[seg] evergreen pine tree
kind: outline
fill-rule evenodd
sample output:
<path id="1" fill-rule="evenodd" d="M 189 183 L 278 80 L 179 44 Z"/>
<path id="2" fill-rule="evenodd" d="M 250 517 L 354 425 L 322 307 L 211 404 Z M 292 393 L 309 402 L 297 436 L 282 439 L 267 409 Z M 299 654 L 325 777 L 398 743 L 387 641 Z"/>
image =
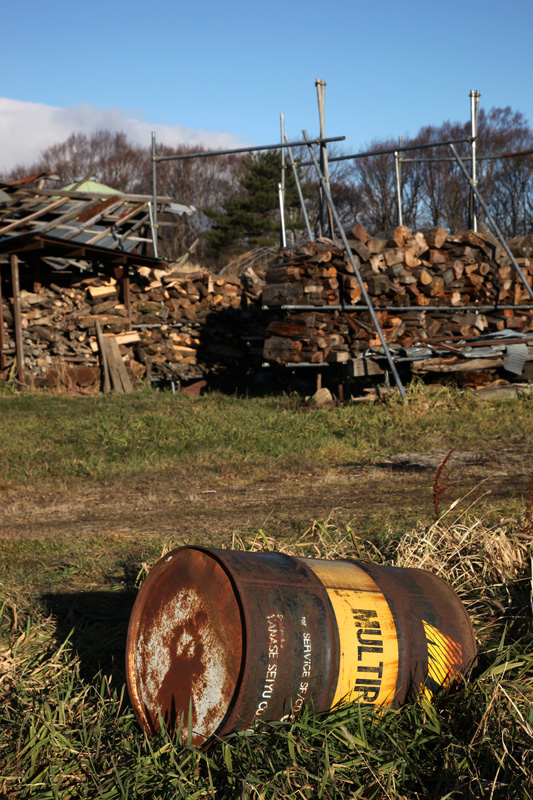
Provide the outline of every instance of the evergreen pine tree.
<path id="1" fill-rule="evenodd" d="M 205 213 L 211 218 L 213 225 L 204 235 L 215 255 L 231 255 L 261 246 L 277 246 L 280 236 L 279 194 L 278 189 L 280 181 L 281 155 L 279 151 L 265 151 L 243 159 L 244 173 L 238 178 L 239 188 L 237 196 L 224 202 L 222 212 L 211 209 L 205 209 Z M 292 172 L 287 169 L 285 183 L 286 230 L 302 228 L 299 199 Z"/>

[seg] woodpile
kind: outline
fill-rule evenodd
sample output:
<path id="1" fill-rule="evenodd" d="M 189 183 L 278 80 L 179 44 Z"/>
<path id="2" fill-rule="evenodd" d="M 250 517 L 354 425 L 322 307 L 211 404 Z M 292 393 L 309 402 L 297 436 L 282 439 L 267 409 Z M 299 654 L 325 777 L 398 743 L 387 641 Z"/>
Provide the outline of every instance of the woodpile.
<path id="1" fill-rule="evenodd" d="M 174 381 L 189 380 L 201 375 L 215 363 L 232 365 L 246 357 L 248 328 L 243 322 L 247 305 L 255 303 L 262 288 L 262 281 L 249 269 L 242 279 L 222 278 L 199 268 L 165 271 L 141 266 L 131 277 L 129 288 L 129 311 L 125 304 L 121 281 L 104 275 L 74 278 L 67 286 L 61 273 L 54 274 L 56 282 L 34 287 L 35 291 L 21 290 L 20 299 L 26 372 L 36 385 L 75 387 L 88 390 L 108 385 L 118 391 L 129 391 L 128 382 L 165 379 Z M 12 306 L 7 302 L 4 289 L 3 312 L 5 327 L 4 367 L 0 375 L 5 380 L 14 366 L 15 348 Z M 121 373 L 109 374 L 108 361 Z"/>
<path id="2" fill-rule="evenodd" d="M 533 311 L 501 308 L 532 303 L 530 297 L 504 250 L 486 229 L 481 233 L 466 231 L 451 235 L 441 227 L 412 233 L 406 226 L 399 226 L 389 239 L 372 237 L 360 223 L 347 232 L 349 246 L 387 343 L 395 350 L 405 349 L 417 344 L 450 337 L 470 338 L 507 329 L 523 332 L 533 330 Z M 322 239 L 296 247 L 284 249 L 266 271 L 263 303 L 271 308 L 283 305 L 316 306 L 316 310 L 285 311 L 283 320 L 270 323 L 264 349 L 265 358 L 277 364 L 298 363 L 347 362 L 369 348 L 379 347 L 380 343 L 349 256 L 340 245 L 330 240 Z M 519 256 L 516 260 L 531 287 L 533 278 L 533 258 Z M 327 313 L 319 309 L 325 306 L 342 306 Z M 357 310 L 343 309 L 355 305 Z"/>
<path id="3" fill-rule="evenodd" d="M 226 385 L 237 385 L 243 374 L 258 372 L 264 359 L 272 365 L 303 364 L 345 364 L 351 376 L 382 375 L 387 366 L 380 358 L 381 344 L 348 253 L 342 245 L 326 238 L 283 249 L 264 271 L 247 267 L 236 277 L 221 276 L 194 265 L 169 265 L 166 270 L 145 266 L 130 270 L 128 287 L 120 274 L 55 270 L 37 280 L 29 267 L 21 266 L 20 306 L 25 367 L 29 382 L 47 386 L 61 385 L 81 391 L 108 390 L 127 391 L 143 382 L 160 381 L 187 384 L 212 375 L 228 376 Z M 505 346 L 493 355 L 471 353 L 466 367 L 464 343 L 489 334 L 512 330 L 519 336 L 531 331 L 527 360 L 533 359 L 533 303 L 507 255 L 486 229 L 449 234 L 441 228 L 412 232 L 400 225 L 389 238 L 371 236 L 361 224 L 348 231 L 348 244 L 392 355 L 412 362 L 413 374 L 507 367 Z M 0 381 L 16 373 L 16 348 L 10 287 L 4 270 L 3 297 L 4 344 L 0 364 Z M 533 279 L 533 256 L 517 254 L 517 261 L 530 286 Z M 421 346 L 439 350 L 411 358 L 411 351 Z M 525 240 L 515 243 L 516 252 L 526 253 L 530 244 Z"/>

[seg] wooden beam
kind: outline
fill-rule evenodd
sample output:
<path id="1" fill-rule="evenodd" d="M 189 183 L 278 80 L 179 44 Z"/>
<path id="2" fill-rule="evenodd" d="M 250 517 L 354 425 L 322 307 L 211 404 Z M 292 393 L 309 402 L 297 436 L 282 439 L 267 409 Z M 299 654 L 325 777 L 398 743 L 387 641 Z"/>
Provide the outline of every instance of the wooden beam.
<path id="1" fill-rule="evenodd" d="M 123 270 L 123 302 L 128 314 L 128 319 L 127 330 L 132 331 L 131 310 L 130 281 L 128 265 L 127 266 L 127 262 Z"/>
<path id="2" fill-rule="evenodd" d="M 119 224 L 114 223 L 108 226 L 105 230 L 98 233 L 86 242 L 87 245 L 93 245 L 110 234 L 114 228 L 122 226 L 126 221 L 143 209 L 143 204 L 136 205 L 127 212 L 123 212 L 120 216 Z"/>
<path id="3" fill-rule="evenodd" d="M 97 320 L 95 324 L 97 339 L 100 351 L 102 370 L 102 376 L 103 380 L 102 389 L 103 393 L 109 393 L 111 390 L 109 366 L 107 358 L 107 353 L 106 346 L 99 321 Z"/>
<path id="4" fill-rule="evenodd" d="M 6 357 L 4 353 L 5 341 L 5 332 L 3 311 L 3 307 L 2 302 L 3 302 L 2 287 L 1 262 L 0 265 L 0 369 L 2 370 L 6 367 L 7 363 Z"/>
<path id="5" fill-rule="evenodd" d="M 131 393 L 133 390 L 131 382 L 118 345 L 117 340 L 113 337 L 111 337 L 106 340 L 106 344 L 108 353 L 108 358 L 111 370 L 111 364 L 113 363 L 118 373 L 118 377 L 123 393 Z M 118 383 L 116 389 L 119 391 Z"/>
<path id="6" fill-rule="evenodd" d="M 79 245 L 77 246 L 66 247 L 64 252 L 60 257 L 77 260 L 75 259 L 85 259 L 86 255 L 86 251 L 85 247 Z M 63 244 L 60 242 L 61 246 Z"/>
<path id="7" fill-rule="evenodd" d="M 110 193 L 88 192 L 80 192 L 73 189 L 68 190 L 54 189 L 38 189 L 33 188 L 27 190 L 43 196 L 58 197 L 65 197 L 71 199 L 76 199 L 80 198 L 89 200 L 101 197 L 105 199 L 110 197 Z M 118 193 L 124 202 L 147 202 L 152 200 L 152 195 Z M 163 202 L 171 203 L 176 199 L 169 196 L 158 196 L 158 203 Z"/>
<path id="8" fill-rule="evenodd" d="M 38 237 L 34 237 L 30 234 L 21 234 L 20 236 L 12 237 L 12 241 L 5 240 L 1 252 L 5 254 L 19 253 L 31 250 L 39 250 L 43 249 L 45 245 L 44 240 Z"/>
<path id="9" fill-rule="evenodd" d="M 25 384 L 25 366 L 23 344 L 23 336 L 22 321 L 20 305 L 19 263 L 17 255 L 12 254 L 10 257 L 11 266 L 12 284 L 13 310 L 17 364 L 17 375 L 19 384 Z"/>
<path id="10" fill-rule="evenodd" d="M 463 359 L 453 358 L 448 359 L 444 358 L 431 358 L 418 361 L 412 362 L 411 367 L 412 372 L 418 374 L 429 372 L 441 373 L 460 372 L 495 369 L 503 366 L 504 362 L 502 357 L 487 358 L 467 358 Z"/>
<path id="11" fill-rule="evenodd" d="M 66 203 L 68 198 L 60 198 L 54 202 L 53 202 L 33 213 L 15 220 L 8 224 L 0 228 L 0 234 L 4 235 L 9 231 L 19 226 L 24 228 L 28 222 L 46 214 L 57 207 Z"/>

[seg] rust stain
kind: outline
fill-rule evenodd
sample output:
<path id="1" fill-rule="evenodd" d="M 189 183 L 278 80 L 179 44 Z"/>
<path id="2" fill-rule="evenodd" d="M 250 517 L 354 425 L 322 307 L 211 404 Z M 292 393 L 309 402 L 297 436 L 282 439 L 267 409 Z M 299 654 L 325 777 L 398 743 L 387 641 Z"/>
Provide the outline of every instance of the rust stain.
<path id="1" fill-rule="evenodd" d="M 76 217 L 77 221 L 82 223 L 88 221 L 105 210 L 107 208 L 116 203 L 120 199 L 118 195 L 115 195 L 104 201 L 92 204 Z"/>

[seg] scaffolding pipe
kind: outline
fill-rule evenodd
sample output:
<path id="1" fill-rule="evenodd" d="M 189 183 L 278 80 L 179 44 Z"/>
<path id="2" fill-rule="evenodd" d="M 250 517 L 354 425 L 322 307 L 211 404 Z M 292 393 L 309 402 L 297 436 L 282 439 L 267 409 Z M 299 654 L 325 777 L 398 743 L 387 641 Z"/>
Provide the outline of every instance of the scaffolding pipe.
<path id="1" fill-rule="evenodd" d="M 471 134 L 472 138 L 471 145 L 471 174 L 472 172 L 470 191 L 469 214 L 469 227 L 477 233 L 478 227 L 476 200 L 472 187 L 477 186 L 477 166 L 476 162 L 477 148 L 477 126 L 480 92 L 477 90 L 471 90 L 470 94 L 471 106 Z"/>
<path id="2" fill-rule="evenodd" d="M 157 166 L 156 145 L 156 136 L 155 131 L 152 131 L 152 175 L 153 185 L 152 208 L 150 213 L 150 217 L 154 254 L 157 259 L 158 257 L 158 233 L 157 210 Z"/>
<path id="3" fill-rule="evenodd" d="M 519 277 L 532 300 L 533 300 L 533 289 L 529 285 L 506 241 L 499 227 L 490 212 L 483 198 L 476 185 L 473 184 L 466 168 L 453 143 L 450 143 L 450 147 L 459 166 L 468 183 L 470 184 L 478 202 L 485 214 L 487 220 L 512 263 Z"/>
<path id="4" fill-rule="evenodd" d="M 281 243 L 281 247 L 284 248 L 286 247 L 286 232 L 285 228 L 284 207 L 284 191 L 281 183 L 279 183 L 278 186 L 279 201 L 280 211 L 281 233 L 280 237 Z"/>
<path id="5" fill-rule="evenodd" d="M 476 155 L 476 161 L 495 160 L 507 158 L 526 156 L 533 154 L 533 149 L 528 149 L 528 150 L 499 154 L 498 155 L 482 156 Z M 456 159 L 452 157 L 418 159 L 412 158 L 404 158 L 400 157 L 400 160 L 404 163 L 420 163 L 443 162 L 456 162 Z"/>
<path id="6" fill-rule="evenodd" d="M 194 158 L 209 157 L 223 155 L 227 155 L 276 149 L 292 146 L 303 146 L 308 143 L 304 141 L 297 141 L 284 144 L 280 143 L 269 145 L 237 148 L 235 149 L 210 151 L 199 153 L 191 153 L 168 156 L 160 156 L 155 159 L 159 162 Z M 341 135 L 340 137 L 329 137 L 322 140 L 320 137 L 310 140 L 310 144 L 314 144 L 319 145 L 323 142 L 327 143 L 332 142 L 344 141 L 346 137 Z"/>
<path id="7" fill-rule="evenodd" d="M 329 158 L 329 163 L 348 160 L 381 155 L 393 154 L 397 151 L 402 152 L 436 147 L 441 146 L 447 146 L 451 144 L 467 143 L 471 143 L 471 135 L 465 138 L 442 141 L 431 143 L 427 143 L 412 145 L 406 145 L 399 147 L 375 151 L 370 151 L 356 154 L 333 157 Z M 298 165 L 303 166 L 309 166 L 313 165 L 313 161 L 302 162 Z M 335 139 L 325 139 L 326 142 L 333 141 L 338 141 Z M 312 144 L 318 141 L 313 139 Z"/>
<path id="8" fill-rule="evenodd" d="M 524 310 L 533 311 L 531 304 L 484 304 L 475 306 L 471 305 L 443 306 L 436 305 L 418 306 L 401 306 L 397 305 L 387 306 L 376 306 L 377 311 L 393 312 L 399 314 L 406 312 L 416 312 L 435 311 L 448 313 L 452 313 L 466 311 L 474 312 L 491 311 L 496 312 L 504 310 Z M 348 305 L 330 305 L 324 306 L 292 304 L 285 304 L 278 307 L 274 307 L 284 311 L 299 311 L 306 312 L 310 311 L 329 312 L 343 311 L 344 312 L 368 311 L 368 307 L 362 304 Z M 263 304 L 262 309 L 267 310 L 274 308 Z"/>
<path id="9" fill-rule="evenodd" d="M 324 140 L 325 136 L 325 94 L 326 80 L 316 80 L 315 85 L 317 90 L 317 94 L 319 115 L 320 135 L 322 142 L 320 149 L 320 167 L 325 180 L 325 184 L 330 191 L 330 185 L 329 170 L 327 148 Z M 331 210 L 328 205 L 324 200 L 325 194 L 321 186 L 319 193 L 319 231 L 320 235 L 325 235 L 325 217 L 327 212 L 328 226 L 328 233 L 330 237 L 333 235 L 333 220 Z"/>
<path id="10" fill-rule="evenodd" d="M 281 178 L 279 188 L 280 222 L 281 220 L 280 243 L 280 247 L 286 247 L 285 214 L 285 148 L 281 147 Z M 284 144 L 284 114 L 280 113 L 280 130 L 281 144 Z"/>
<path id="11" fill-rule="evenodd" d="M 296 165 L 292 154 L 292 150 L 289 146 L 287 149 L 290 165 L 292 169 L 302 211 L 309 241 L 313 241 L 314 237 L 312 232 L 308 215 L 298 174 Z M 285 136 L 285 141 L 287 141 L 287 136 Z"/>
<path id="12" fill-rule="evenodd" d="M 405 391 L 386 341 L 358 267 L 352 253 L 344 230 L 323 175 L 315 155 L 311 148 L 311 143 L 308 138 L 307 132 L 303 129 L 302 133 L 308 144 L 308 149 L 313 161 L 316 170 L 324 189 L 329 206 L 336 223 L 344 245 L 346 253 L 349 257 L 355 275 L 356 275 L 361 291 L 377 333 L 383 348 L 402 399 L 406 399 Z"/>
<path id="13" fill-rule="evenodd" d="M 397 193 L 398 215 L 398 223 L 401 227 L 403 224 L 402 196 L 401 181 L 401 158 L 397 149 L 394 154 L 395 158 L 396 184 Z M 402 137 L 400 135 L 399 140 L 399 147 L 401 148 L 402 141 Z"/>

